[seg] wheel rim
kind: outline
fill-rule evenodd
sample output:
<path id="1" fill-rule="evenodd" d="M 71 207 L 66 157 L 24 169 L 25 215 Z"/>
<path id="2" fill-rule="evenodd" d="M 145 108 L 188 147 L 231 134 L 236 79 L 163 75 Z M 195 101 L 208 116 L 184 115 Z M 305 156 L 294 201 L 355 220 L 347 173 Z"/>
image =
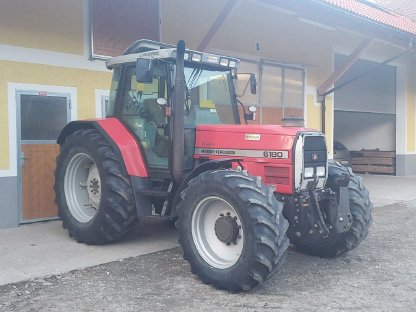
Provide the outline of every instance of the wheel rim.
<path id="1" fill-rule="evenodd" d="M 239 259 L 243 250 L 244 242 L 244 234 L 243 227 L 240 216 L 230 203 L 220 197 L 214 196 L 210 196 L 200 201 L 195 209 L 192 218 L 192 233 L 193 241 L 201 257 L 210 265 L 219 269 L 226 269 L 232 267 Z M 238 228 L 238 233 L 236 239 L 232 238 L 232 242 L 226 243 L 216 232 L 220 219 L 229 218 L 233 220 Z"/>
<path id="2" fill-rule="evenodd" d="M 72 157 L 66 169 L 64 181 L 64 188 L 65 196 L 69 211 L 76 220 L 82 223 L 87 223 L 95 216 L 99 208 L 101 196 L 101 182 L 99 172 L 96 164 L 90 156 L 84 153 L 78 153 Z"/>

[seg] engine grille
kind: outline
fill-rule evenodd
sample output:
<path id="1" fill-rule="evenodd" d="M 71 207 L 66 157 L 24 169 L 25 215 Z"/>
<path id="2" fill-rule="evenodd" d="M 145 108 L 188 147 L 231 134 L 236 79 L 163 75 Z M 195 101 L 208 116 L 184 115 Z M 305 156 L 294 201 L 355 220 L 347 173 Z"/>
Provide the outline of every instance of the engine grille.
<path id="1" fill-rule="evenodd" d="M 305 136 L 304 145 L 304 166 L 307 167 L 314 167 L 314 168 L 322 166 L 326 167 L 327 159 L 327 151 L 326 144 L 324 136 Z"/>

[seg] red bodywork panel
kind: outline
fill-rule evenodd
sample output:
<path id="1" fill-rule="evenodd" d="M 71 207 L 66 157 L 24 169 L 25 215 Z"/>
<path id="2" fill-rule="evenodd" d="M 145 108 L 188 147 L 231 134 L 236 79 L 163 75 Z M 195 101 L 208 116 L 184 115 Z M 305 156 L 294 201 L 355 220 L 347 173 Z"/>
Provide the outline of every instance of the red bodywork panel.
<path id="1" fill-rule="evenodd" d="M 195 159 L 221 159 L 228 158 L 241 159 L 241 164 L 250 174 L 262 177 L 264 183 L 276 186 L 276 192 L 284 194 L 293 194 L 293 178 L 294 171 L 293 146 L 298 132 L 316 132 L 316 130 L 296 127 L 287 127 L 272 125 L 200 125 L 196 127 Z M 115 118 L 107 118 L 94 120 L 108 135 L 118 147 L 122 155 L 128 174 L 132 176 L 148 177 L 145 160 L 135 139 L 120 121 Z M 235 163 L 235 168 L 239 165 Z"/>
<path id="2" fill-rule="evenodd" d="M 262 177 L 263 181 L 268 184 L 276 185 L 276 191 L 285 194 L 293 194 L 293 145 L 297 134 L 302 131 L 316 131 L 316 130 L 294 127 L 287 127 L 271 125 L 199 125 L 196 132 L 195 158 L 213 159 L 230 158 L 241 158 L 244 169 L 253 175 Z"/>
<path id="3" fill-rule="evenodd" d="M 107 118 L 103 119 L 98 119 L 94 120 L 107 134 L 114 142 L 118 147 L 122 155 L 127 171 L 127 173 L 131 176 L 148 177 L 148 173 L 139 147 L 135 139 L 128 131 L 125 127 L 118 119 L 114 118 Z"/>

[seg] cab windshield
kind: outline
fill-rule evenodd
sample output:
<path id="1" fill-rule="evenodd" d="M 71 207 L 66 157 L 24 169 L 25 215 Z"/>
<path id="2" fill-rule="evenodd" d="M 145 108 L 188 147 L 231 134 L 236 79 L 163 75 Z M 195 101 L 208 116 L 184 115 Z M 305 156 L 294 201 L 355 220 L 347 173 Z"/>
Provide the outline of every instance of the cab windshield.
<path id="1" fill-rule="evenodd" d="M 220 71 L 220 70 L 201 67 L 185 67 L 184 71 L 187 90 L 186 96 L 185 119 L 185 126 L 195 126 L 201 124 L 232 124 L 236 123 L 236 118 L 233 111 L 232 95 L 230 86 L 232 86 L 232 79 L 229 71 Z"/>

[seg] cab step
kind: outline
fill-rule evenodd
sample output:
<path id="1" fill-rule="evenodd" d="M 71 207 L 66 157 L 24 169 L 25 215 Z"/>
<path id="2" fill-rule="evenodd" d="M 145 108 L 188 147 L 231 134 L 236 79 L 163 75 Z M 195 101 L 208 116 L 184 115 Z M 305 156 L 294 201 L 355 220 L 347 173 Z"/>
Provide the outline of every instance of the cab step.
<path id="1" fill-rule="evenodd" d="M 139 192 L 141 196 L 142 195 L 148 197 L 159 197 L 163 198 L 164 197 L 168 197 L 170 193 L 169 191 L 165 190 L 157 190 L 152 189 L 148 190 L 143 190 Z"/>

